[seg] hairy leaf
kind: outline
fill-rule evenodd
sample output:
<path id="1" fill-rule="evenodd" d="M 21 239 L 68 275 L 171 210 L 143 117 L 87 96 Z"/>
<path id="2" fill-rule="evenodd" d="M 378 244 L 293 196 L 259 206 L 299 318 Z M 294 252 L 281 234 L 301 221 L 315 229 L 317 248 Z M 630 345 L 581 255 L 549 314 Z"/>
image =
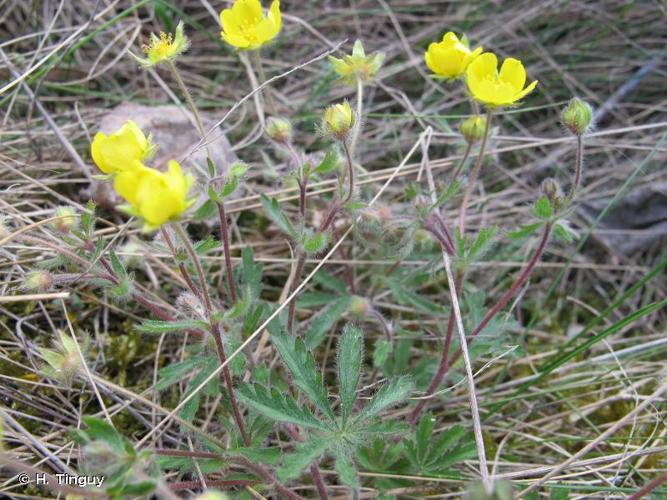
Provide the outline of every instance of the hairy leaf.
<path id="1" fill-rule="evenodd" d="M 324 415 L 331 421 L 335 421 L 335 417 L 329 403 L 327 391 L 323 383 L 320 372 L 310 351 L 308 351 L 304 343 L 300 338 L 294 341 L 287 335 L 283 331 L 278 334 L 272 335 L 272 339 L 278 350 L 283 361 L 287 366 L 293 376 L 293 382 L 303 391 L 319 410 Z"/>
<path id="2" fill-rule="evenodd" d="M 413 389 L 413 383 L 410 377 L 406 376 L 401 376 L 392 380 L 381 387 L 371 400 L 361 411 L 354 421 L 360 423 L 378 415 L 386 409 L 404 400 L 410 393 Z"/>
<path id="3" fill-rule="evenodd" d="M 344 423 L 351 413 L 356 397 L 356 391 L 360 378 L 363 349 L 362 334 L 360 330 L 355 326 L 348 324 L 344 329 L 338 344 L 338 370 L 339 392 L 341 403 L 341 411 Z"/>
<path id="4" fill-rule="evenodd" d="M 265 416 L 277 422 L 286 422 L 301 426 L 322 430 L 329 430 L 320 420 L 315 417 L 305 405 L 299 405 L 291 396 L 282 394 L 274 389 L 270 391 L 257 384 L 253 385 L 245 385 L 237 390 L 237 396 L 242 403 L 254 409 Z"/>

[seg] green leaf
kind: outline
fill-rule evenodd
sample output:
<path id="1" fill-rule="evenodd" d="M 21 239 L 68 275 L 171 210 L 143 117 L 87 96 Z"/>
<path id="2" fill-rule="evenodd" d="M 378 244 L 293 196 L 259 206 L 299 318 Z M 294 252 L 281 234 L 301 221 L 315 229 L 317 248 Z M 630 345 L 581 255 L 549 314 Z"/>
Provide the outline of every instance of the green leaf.
<path id="1" fill-rule="evenodd" d="M 125 443 L 123 438 L 110 423 L 103 419 L 90 416 L 84 416 L 83 421 L 87 428 L 85 432 L 89 440 L 99 440 L 108 444 L 112 449 L 121 454 L 125 454 Z"/>
<path id="2" fill-rule="evenodd" d="M 209 175 L 209 177 L 214 177 L 216 173 L 216 171 L 215 166 L 210 157 L 207 157 L 207 167 Z"/>
<path id="3" fill-rule="evenodd" d="M 200 385 L 216 370 L 219 365 L 219 360 L 215 357 L 211 356 L 207 360 L 199 372 L 190 381 L 182 397 L 183 400 L 193 393 L 196 388 Z M 183 419 L 189 422 L 192 422 L 199 407 L 201 399 L 201 391 L 199 391 L 186 403 L 180 411 L 179 416 Z M 209 382 L 213 385 L 218 384 L 218 380 L 214 379 Z"/>
<path id="4" fill-rule="evenodd" d="M 192 319 L 187 319 L 185 320 L 164 321 L 160 320 L 146 320 L 140 325 L 135 325 L 135 330 L 142 333 L 157 334 L 179 332 L 190 329 L 197 329 L 204 330 L 208 329 L 208 325 L 205 321 Z"/>
<path id="5" fill-rule="evenodd" d="M 326 154 L 324 158 L 320 164 L 315 168 L 313 172 L 317 174 L 322 175 L 333 171 L 337 169 L 339 165 L 340 161 L 340 157 L 338 153 L 335 149 L 330 149 Z"/>
<path id="6" fill-rule="evenodd" d="M 356 391 L 360 378 L 363 349 L 362 332 L 355 326 L 349 324 L 344 327 L 343 333 L 339 341 L 337 354 L 338 358 L 338 370 L 339 392 L 341 403 L 341 411 L 344 423 L 351 413 L 356 399 Z"/>
<path id="7" fill-rule="evenodd" d="M 572 243 L 579 238 L 579 234 L 575 230 L 571 228 L 568 222 L 564 220 L 559 220 L 554 224 L 553 228 L 554 236 L 558 239 L 563 241 L 569 244 Z"/>
<path id="8" fill-rule="evenodd" d="M 308 328 L 305 333 L 304 339 L 308 349 L 313 350 L 323 342 L 327 334 L 338 320 L 343 316 L 348 309 L 350 302 L 350 297 L 344 297 L 333 301 L 326 307 L 317 313 L 310 319 Z"/>
<path id="9" fill-rule="evenodd" d="M 293 382 L 302 390 L 321 412 L 333 422 L 335 421 L 335 417 L 328 400 L 328 395 L 320 374 L 320 371 L 316 365 L 311 352 L 307 350 L 303 340 L 297 339 L 295 343 L 284 331 L 279 333 L 272 335 L 272 340 L 278 350 L 283 361 L 287 366 L 293 376 Z"/>
<path id="10" fill-rule="evenodd" d="M 392 352 L 393 348 L 393 343 L 387 339 L 381 338 L 376 341 L 373 354 L 373 366 L 377 368 L 382 367 L 386 362 L 390 353 Z"/>
<path id="11" fill-rule="evenodd" d="M 304 250 L 308 253 L 318 253 L 322 251 L 327 246 L 328 242 L 328 233 L 324 232 L 320 232 L 307 239 L 304 243 Z"/>
<path id="12" fill-rule="evenodd" d="M 177 363 L 170 364 L 159 370 L 158 375 L 158 380 L 155 386 L 155 390 L 160 391 L 174 384 L 182 381 L 185 376 L 195 371 L 195 370 L 206 358 L 199 356 L 189 358 Z"/>
<path id="13" fill-rule="evenodd" d="M 239 178 L 243 176 L 247 172 L 249 168 L 247 164 L 241 162 L 237 162 L 232 164 L 228 172 L 228 178 Z"/>
<path id="14" fill-rule="evenodd" d="M 239 185 L 240 181 L 239 177 L 230 177 L 225 183 L 218 195 L 221 199 L 225 199 L 235 192 Z"/>
<path id="15" fill-rule="evenodd" d="M 468 254 L 469 259 L 482 257 L 481 256 L 489 250 L 497 231 L 497 227 L 491 227 L 489 228 L 481 228 L 475 240 L 470 247 Z"/>
<path id="16" fill-rule="evenodd" d="M 199 241 L 194 244 L 194 246 L 196 253 L 201 255 L 205 254 L 211 250 L 215 249 L 220 247 L 220 242 L 216 238 L 210 235 L 205 240 Z"/>
<path id="17" fill-rule="evenodd" d="M 118 277 L 122 278 L 127 276 L 126 270 L 123 264 L 116 254 L 113 250 L 109 250 L 109 255 L 111 263 L 111 266 L 114 272 Z"/>
<path id="18" fill-rule="evenodd" d="M 240 387 L 237 391 L 237 395 L 240 401 L 247 406 L 252 408 L 268 418 L 277 422 L 286 422 L 301 426 L 325 431 L 329 428 L 313 415 L 306 405 L 299 405 L 291 396 L 282 394 L 276 390 L 269 391 L 258 384 L 253 385 L 247 384 Z"/>
<path id="19" fill-rule="evenodd" d="M 262 194 L 260 197 L 261 203 L 271 219 L 284 233 L 295 239 L 296 239 L 296 231 L 291 222 L 281 209 L 277 200 L 273 198 L 269 198 Z"/>
<path id="20" fill-rule="evenodd" d="M 304 469 L 323 454 L 332 443 L 332 438 L 328 436 L 321 437 L 319 436 L 309 436 L 307 441 L 296 445 L 294 452 L 285 455 L 282 467 L 276 472 L 279 479 L 285 481 L 298 477 Z"/>
<path id="21" fill-rule="evenodd" d="M 543 226 L 543 222 L 537 222 L 539 223 L 534 223 L 521 226 L 518 230 L 507 232 L 506 234 L 508 238 L 517 240 L 518 239 L 522 239 L 527 237 L 534 233 L 538 229 Z"/>
<path id="22" fill-rule="evenodd" d="M 545 220 L 550 219 L 553 215 L 553 209 L 551 204 L 549 200 L 546 196 L 542 196 L 536 201 L 534 208 L 534 215 L 538 218 Z"/>
<path id="23" fill-rule="evenodd" d="M 335 470 L 338 472 L 340 480 L 345 484 L 353 488 L 357 488 L 360 486 L 358 474 L 350 456 L 340 452 L 335 455 Z"/>
<path id="24" fill-rule="evenodd" d="M 413 383 L 410 377 L 406 376 L 401 376 L 394 379 L 382 386 L 367 405 L 364 407 L 355 419 L 355 423 L 361 423 L 368 419 L 376 416 L 386 409 L 406 399 L 413 389 Z"/>
<path id="25" fill-rule="evenodd" d="M 207 199 L 192 215 L 193 220 L 198 221 L 204 220 L 208 219 L 214 215 L 216 206 L 215 202 L 211 199 Z"/>

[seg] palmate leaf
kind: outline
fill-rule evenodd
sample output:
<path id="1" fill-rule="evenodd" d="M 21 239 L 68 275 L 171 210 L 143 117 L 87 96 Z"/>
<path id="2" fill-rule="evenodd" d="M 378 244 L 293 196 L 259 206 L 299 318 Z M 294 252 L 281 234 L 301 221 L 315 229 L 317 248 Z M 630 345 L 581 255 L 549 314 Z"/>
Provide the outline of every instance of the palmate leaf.
<path id="1" fill-rule="evenodd" d="M 335 422 L 335 417 L 328 400 L 328 394 L 321 377 L 320 372 L 315 363 L 312 353 L 308 351 L 304 343 L 301 339 L 293 340 L 283 331 L 272 333 L 272 340 L 279 352 L 282 359 L 292 374 L 294 384 L 304 392 L 321 413 L 327 417 L 331 422 Z"/>
<path id="2" fill-rule="evenodd" d="M 335 300 L 326 307 L 311 318 L 307 329 L 304 336 L 306 345 L 311 350 L 319 346 L 324 340 L 332 327 L 343 315 L 348 310 L 350 302 L 350 297 L 346 296 Z"/>
<path id="3" fill-rule="evenodd" d="M 309 428 L 325 431 L 330 430 L 319 419 L 315 417 L 305 405 L 298 405 L 296 401 L 289 395 L 284 395 L 274 389 L 270 391 L 258 385 L 248 385 L 243 386 L 237 390 L 237 396 L 242 403 L 254 409 L 269 418 L 275 421 L 285 422 Z"/>
<path id="4" fill-rule="evenodd" d="M 361 411 L 355 419 L 355 424 L 360 424 L 369 419 L 377 416 L 386 409 L 404 400 L 414 388 L 414 384 L 409 376 L 400 376 L 383 385 Z"/>
<path id="5" fill-rule="evenodd" d="M 353 488 L 358 488 L 360 485 L 358 474 L 355 466 L 350 456 L 341 452 L 335 453 L 335 470 L 338 472 L 340 480 L 344 483 Z"/>
<path id="6" fill-rule="evenodd" d="M 299 476 L 304 469 L 325 453 L 335 440 L 332 436 L 327 435 L 325 436 L 310 436 L 306 442 L 300 443 L 295 447 L 295 451 L 285 456 L 282 467 L 278 469 L 277 474 L 278 478 L 284 481 L 292 479 Z"/>
<path id="7" fill-rule="evenodd" d="M 446 471 L 452 464 L 475 457 L 477 453 L 473 437 L 462 426 L 456 425 L 435 436 L 433 435 L 435 418 L 430 414 L 426 414 L 422 418 L 414 431 L 414 437 L 404 440 L 405 454 L 409 461 L 413 472 L 420 473 L 441 473 Z"/>
<path id="8" fill-rule="evenodd" d="M 338 345 L 338 372 L 339 392 L 341 403 L 341 411 L 344 424 L 351 413 L 356 397 L 356 390 L 359 383 L 363 350 L 362 333 L 358 328 L 352 325 L 347 325 L 344 329 Z"/>

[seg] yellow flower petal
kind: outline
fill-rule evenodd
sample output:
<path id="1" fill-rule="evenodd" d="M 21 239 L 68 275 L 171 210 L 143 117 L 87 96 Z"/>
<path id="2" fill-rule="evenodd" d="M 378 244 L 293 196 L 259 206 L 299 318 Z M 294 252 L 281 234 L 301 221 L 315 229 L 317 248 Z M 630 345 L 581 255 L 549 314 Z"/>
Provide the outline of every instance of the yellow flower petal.
<path id="1" fill-rule="evenodd" d="M 220 18 L 222 27 L 221 36 L 224 41 L 239 49 L 257 49 L 274 38 L 280 31 L 282 24 L 279 0 L 274 0 L 268 12 L 265 16 L 259 0 L 236 0 L 232 7 L 224 10 L 220 13 Z"/>
<path id="2" fill-rule="evenodd" d="M 516 59 L 512 58 L 507 58 L 503 63 L 499 75 L 499 80 L 510 84 L 514 88 L 516 92 L 520 92 L 524 86 L 526 78 L 526 73 L 522 63 Z"/>
<path id="3" fill-rule="evenodd" d="M 466 73 L 466 81 L 468 88 L 474 99 L 490 107 L 507 106 L 514 104 L 535 88 L 537 81 L 533 82 L 527 87 L 523 88 L 526 78 L 526 73 L 522 63 L 518 60 L 513 58 L 507 58 L 503 64 L 499 75 L 497 71 L 497 57 L 491 53 L 483 53 L 471 62 Z"/>
<path id="4" fill-rule="evenodd" d="M 454 32 L 447 32 L 443 37 L 441 42 L 430 44 L 425 54 L 425 61 L 428 67 L 438 76 L 448 79 L 454 79 L 464 75 L 467 68 L 470 63 L 474 58 L 467 45 L 461 42 Z M 482 50 L 478 48 L 474 56 L 477 56 Z"/>

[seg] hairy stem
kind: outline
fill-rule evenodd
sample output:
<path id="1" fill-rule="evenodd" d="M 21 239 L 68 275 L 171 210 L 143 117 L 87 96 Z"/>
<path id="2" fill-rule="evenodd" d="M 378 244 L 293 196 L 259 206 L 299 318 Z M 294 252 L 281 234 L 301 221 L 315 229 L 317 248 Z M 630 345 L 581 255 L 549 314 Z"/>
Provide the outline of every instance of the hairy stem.
<path id="1" fill-rule="evenodd" d="M 258 49 L 253 51 L 252 52 L 252 58 L 256 68 L 259 78 L 260 84 L 264 84 L 267 80 L 262 61 L 261 56 L 260 50 Z M 267 111 L 271 115 L 275 115 L 277 109 L 274 101 L 271 88 L 267 84 L 267 86 L 263 88 L 263 94 L 265 98 Z"/>
<path id="2" fill-rule="evenodd" d="M 436 371 L 430 384 L 422 397 L 409 416 L 408 421 L 410 425 L 416 425 L 430 398 L 436 391 L 443 379 L 449 368 L 448 359 L 452 341 L 455 322 L 454 312 L 451 309 L 447 326 L 443 348 L 437 371 Z M 457 295 L 460 293 L 463 275 L 459 273 L 456 278 L 455 283 Z"/>
<path id="3" fill-rule="evenodd" d="M 464 195 L 460 210 L 459 219 L 459 226 L 461 235 L 465 234 L 465 221 L 467 208 L 481 168 L 486 149 L 492 116 L 492 110 L 490 107 L 487 111 L 485 127 L 479 153 L 478 154 L 476 162 L 472 170 Z"/>
<path id="4" fill-rule="evenodd" d="M 201 291 L 201 295 L 204 301 L 204 305 L 208 314 L 212 313 L 213 306 L 208 289 L 204 272 L 199 258 L 191 242 L 189 237 L 183 227 L 178 223 L 174 223 L 172 226 L 178 235 L 192 261 L 200 283 Z"/>
<path id="5" fill-rule="evenodd" d="M 352 198 L 354 191 L 354 168 L 351 151 L 346 142 L 342 141 L 344 151 L 345 151 L 348 167 L 349 186 L 349 190 L 345 200 L 343 204 L 347 204 Z"/>
<path id="6" fill-rule="evenodd" d="M 223 245 L 224 257 L 228 282 L 232 304 L 236 304 L 237 296 L 233 275 L 233 268 L 230 245 L 229 231 L 225 209 L 223 202 L 216 202 L 220 223 L 220 232 Z"/>
<path id="7" fill-rule="evenodd" d="M 485 445 L 482 432 L 481 421 L 476 393 L 476 389 L 472 365 L 468 351 L 465 332 L 460 307 L 458 292 L 459 285 L 453 275 L 450 257 L 443 245 L 442 256 L 451 297 L 452 310 L 458 334 L 468 382 L 468 393 L 473 424 L 473 430 L 478 457 L 481 480 L 486 490 L 490 492 L 492 484 L 490 479 L 486 456 Z M 425 163 L 426 175 L 432 202 L 436 205 L 436 191 L 430 163 L 427 156 L 428 148 L 425 148 Z M 434 210 L 437 219 L 440 215 L 437 205 Z M 442 228 L 446 231 L 446 226 L 440 217 Z"/>
<path id="8" fill-rule="evenodd" d="M 463 168 L 469 157 L 472 147 L 472 143 L 468 142 L 463 156 L 458 165 L 456 169 L 452 175 L 451 180 L 452 182 L 455 181 Z"/>
<path id="9" fill-rule="evenodd" d="M 301 248 L 297 252 L 297 260 L 295 266 L 295 270 L 289 292 L 290 296 L 294 293 L 297 287 L 305 265 L 306 258 L 306 254 Z M 294 323 L 296 307 L 296 296 L 289 302 L 287 325 L 288 333 L 293 334 Z"/>
<path id="10" fill-rule="evenodd" d="M 526 281 L 543 254 L 550 237 L 552 230 L 552 222 L 545 224 L 543 233 L 537 248 L 535 252 L 515 282 L 505 293 L 495 305 L 491 308 L 480 322 L 469 335 L 468 343 L 471 343 L 474 339 L 488 324 L 493 319 L 497 313 L 501 311 Z M 453 366 L 461 355 L 460 349 L 454 355 L 450 361 L 449 366 Z"/>
<path id="11" fill-rule="evenodd" d="M 250 445 L 250 440 L 245 428 L 245 425 L 238 406 L 234 391 L 231 373 L 227 364 L 227 359 L 219 327 L 216 321 L 212 318 L 213 312 L 213 308 L 203 270 L 198 256 L 195 251 L 185 230 L 180 224 L 177 223 L 172 225 L 185 246 L 186 250 L 194 264 L 202 289 L 202 294 L 204 301 L 211 334 L 214 339 L 217 351 L 221 364 L 225 365 L 222 372 L 223 378 L 226 385 L 231 405 L 233 409 L 234 417 L 246 447 Z"/>
<path id="12" fill-rule="evenodd" d="M 154 451 L 157 455 L 168 456 L 222 459 L 232 461 L 244 466 L 251 470 L 273 485 L 277 491 L 281 493 L 286 498 L 293 500 L 300 500 L 302 497 L 293 492 L 280 483 L 269 469 L 257 463 L 252 462 L 244 457 L 223 455 L 207 452 L 183 450 L 161 449 L 155 449 Z"/>
<path id="13" fill-rule="evenodd" d="M 361 132 L 362 125 L 363 105 L 363 82 L 361 78 L 357 77 L 356 82 L 357 86 L 356 105 L 356 122 L 353 130 L 351 143 L 350 150 L 353 156 L 355 152 L 359 136 Z"/>
<path id="14" fill-rule="evenodd" d="M 244 421 L 240 411 L 238 403 L 235 396 L 231 372 L 226 364 L 227 360 L 221 333 L 217 324 L 212 322 L 211 327 L 211 333 L 215 341 L 217 351 L 221 364 L 225 365 L 222 374 L 227 388 L 228 394 L 234 417 L 245 446 L 250 446 L 251 444 L 250 438 L 246 430 Z"/>
<path id="15" fill-rule="evenodd" d="M 583 139 L 582 135 L 577 135 L 576 159 L 575 172 L 575 176 L 569 193 L 566 199 L 566 204 L 572 201 L 576 195 L 580 186 L 583 175 L 583 158 L 584 148 Z"/>
<path id="16" fill-rule="evenodd" d="M 188 89 L 181 77 L 173 61 L 166 59 L 167 65 L 171 72 L 177 84 L 185 98 L 192 112 L 199 132 L 206 149 L 208 159 L 213 163 L 213 160 L 209 146 L 206 140 L 206 133 L 204 129 L 200 114 Z"/>
<path id="17" fill-rule="evenodd" d="M 650 493 L 662 484 L 667 482 L 667 471 L 657 477 L 651 481 L 638 491 L 628 498 L 628 500 L 639 500 L 648 497 L 649 493 Z"/>

